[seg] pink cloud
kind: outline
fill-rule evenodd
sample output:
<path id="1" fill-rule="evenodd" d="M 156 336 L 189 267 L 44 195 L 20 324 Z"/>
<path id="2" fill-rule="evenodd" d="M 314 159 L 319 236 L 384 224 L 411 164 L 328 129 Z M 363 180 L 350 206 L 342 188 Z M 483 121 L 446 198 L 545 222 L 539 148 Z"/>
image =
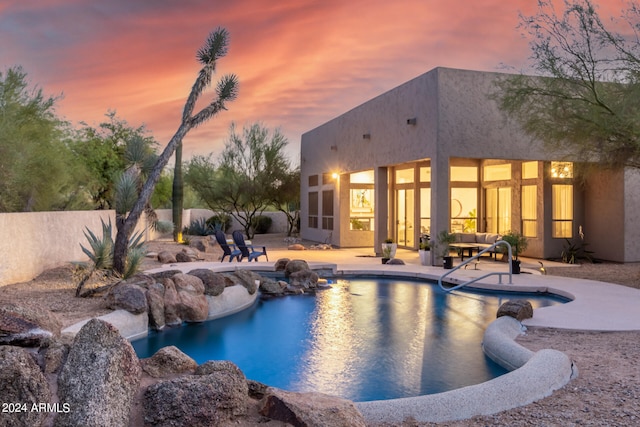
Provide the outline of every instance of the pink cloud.
<path id="1" fill-rule="evenodd" d="M 437 66 L 496 71 L 502 62 L 518 66 L 528 57 L 527 45 L 516 30 L 518 9 L 532 14 L 534 2 L 523 0 L 508 2 L 501 0 L 449 0 L 350 1 L 242 0 L 231 2 L 173 1 L 131 2 L 120 0 L 105 2 L 90 2 L 86 0 L 57 0 L 39 4 L 28 2 L 0 6 L 0 27 L 3 31 L 0 47 L 3 68 L 16 64 L 24 65 L 32 80 L 50 93 L 65 93 L 59 111 L 73 122 L 99 123 L 108 109 L 115 109 L 120 116 L 134 125 L 145 123 L 163 147 L 177 129 L 184 102 L 199 69 L 195 54 L 209 32 L 219 25 L 227 28 L 232 36 L 229 54 L 218 63 L 218 75 L 235 72 L 240 80 L 240 96 L 223 114 L 188 135 L 184 142 L 186 154 L 219 152 L 232 121 L 240 125 L 261 121 L 272 127 L 281 127 L 296 151 L 302 133 L 383 92 Z"/>

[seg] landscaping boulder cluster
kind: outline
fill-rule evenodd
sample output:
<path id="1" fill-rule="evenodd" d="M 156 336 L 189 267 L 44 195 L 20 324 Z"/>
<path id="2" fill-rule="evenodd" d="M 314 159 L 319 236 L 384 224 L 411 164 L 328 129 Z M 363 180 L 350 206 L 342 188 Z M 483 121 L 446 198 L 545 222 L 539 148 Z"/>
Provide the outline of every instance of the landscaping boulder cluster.
<path id="1" fill-rule="evenodd" d="M 257 274 L 240 270 L 232 273 L 217 273 L 207 269 L 198 268 L 185 273 L 178 270 L 170 270 L 152 274 L 139 274 L 120 282 L 111 289 L 107 296 L 107 306 L 112 309 L 123 309 L 134 314 L 148 313 L 150 328 L 160 330 L 167 326 L 175 326 L 180 325 L 184 322 L 201 322 L 207 320 L 209 316 L 209 306 L 207 297 L 213 297 L 221 295 L 227 286 L 243 285 L 252 296 L 257 290 L 256 280 L 260 278 Z"/>
<path id="2" fill-rule="evenodd" d="M 138 274 L 115 285 L 107 295 L 107 306 L 112 309 L 122 309 L 135 314 L 148 313 L 150 328 L 160 330 L 167 326 L 176 326 L 186 322 L 201 322 L 207 320 L 209 313 L 208 297 L 220 296 L 227 286 L 242 285 L 252 296 L 259 287 L 263 294 L 274 296 L 314 292 L 323 286 L 319 279 L 318 274 L 311 270 L 304 260 L 290 260 L 285 258 L 277 261 L 275 270 L 284 272 L 284 276 L 288 281 L 274 279 L 260 275 L 250 270 L 237 270 L 226 273 L 215 272 L 208 269 L 200 268 L 184 273 L 178 270 L 169 270 L 152 274 Z"/>
<path id="3" fill-rule="evenodd" d="M 175 347 L 165 347 L 149 358 L 140 360 L 130 344 L 113 325 L 100 319 L 92 319 L 83 326 L 75 336 L 61 335 L 61 323 L 55 314 L 43 307 L 17 305 L 0 301 L 0 395 L 8 406 L 0 414 L 0 425 L 23 426 L 121 426 L 125 425 L 170 426 L 182 425 L 197 426 L 256 425 L 274 420 L 293 426 L 365 426 L 364 419 L 353 402 L 319 393 L 295 393 L 281 390 L 247 379 L 238 367 L 229 361 L 209 361 L 200 365 Z M 314 292 L 324 285 L 304 260 L 280 259 L 275 267 L 287 280 L 275 280 L 248 270 L 220 273 L 200 268 L 185 273 L 173 270 L 152 274 L 140 274 L 116 284 L 105 298 L 112 309 L 123 309 L 135 314 L 148 313 L 151 328 L 161 329 L 166 325 L 178 325 L 184 322 L 200 322 L 208 319 L 208 298 L 221 295 L 227 286 L 242 285 L 252 295 L 260 288 L 263 294 L 273 296 Z"/>
<path id="4" fill-rule="evenodd" d="M 293 393 L 273 388 L 247 379 L 238 367 L 229 361 L 209 361 L 200 365 L 175 347 L 164 347 L 150 358 L 139 360 L 130 344 L 110 323 L 94 318 L 83 326 L 73 339 L 62 335 L 55 315 L 40 307 L 18 307 L 0 302 L 0 335 L 4 345 L 0 345 L 0 394 L 8 406 L 0 414 L 0 425 L 23 426 L 124 426 L 128 425 L 155 426 L 207 426 L 258 425 L 273 420 L 296 426 L 365 426 L 364 418 L 352 402 L 319 393 Z"/>

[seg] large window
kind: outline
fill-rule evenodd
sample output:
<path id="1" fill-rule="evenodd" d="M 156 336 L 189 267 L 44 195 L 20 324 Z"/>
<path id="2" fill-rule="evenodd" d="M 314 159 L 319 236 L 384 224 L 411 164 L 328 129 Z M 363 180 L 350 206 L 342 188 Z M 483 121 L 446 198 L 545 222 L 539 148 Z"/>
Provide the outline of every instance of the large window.
<path id="1" fill-rule="evenodd" d="M 334 209 L 333 202 L 333 198 L 334 190 L 327 190 L 322 192 L 322 229 L 327 230 L 333 230 L 333 213 Z"/>
<path id="2" fill-rule="evenodd" d="M 374 229 L 374 174 L 373 170 L 369 170 L 350 174 L 350 230 L 355 231 L 370 231 Z"/>
<path id="3" fill-rule="evenodd" d="M 478 190 L 475 188 L 451 188 L 451 232 L 458 232 L 473 233 L 477 231 L 477 200 Z"/>
<path id="4" fill-rule="evenodd" d="M 308 228 L 318 228 L 318 191 L 314 192 L 309 192 L 308 197 L 309 210 L 308 223 Z"/>
<path id="5" fill-rule="evenodd" d="M 523 185 L 521 197 L 522 197 L 522 234 L 526 237 L 537 237 L 537 185 Z"/>
<path id="6" fill-rule="evenodd" d="M 486 210 L 485 214 L 486 224 L 486 231 L 492 233 L 503 234 L 511 230 L 511 188 L 507 187 L 503 187 L 499 188 L 490 188 L 486 189 Z"/>
<path id="7" fill-rule="evenodd" d="M 511 166 L 510 162 L 505 164 L 489 165 L 484 166 L 483 171 L 483 177 L 485 181 L 490 181 L 511 180 Z"/>
<path id="8" fill-rule="evenodd" d="M 573 222 L 573 185 L 569 184 L 556 184 L 552 186 L 552 237 L 557 238 L 572 238 Z"/>

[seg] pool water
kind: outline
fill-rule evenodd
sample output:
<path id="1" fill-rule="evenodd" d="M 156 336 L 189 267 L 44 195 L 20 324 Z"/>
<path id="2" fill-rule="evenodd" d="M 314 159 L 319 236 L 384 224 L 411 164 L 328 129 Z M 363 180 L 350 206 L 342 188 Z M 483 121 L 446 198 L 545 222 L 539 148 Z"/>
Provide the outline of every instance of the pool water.
<path id="1" fill-rule="evenodd" d="M 310 295 L 262 299 L 249 309 L 225 318 L 152 333 L 147 337 L 132 343 L 140 358 L 148 357 L 164 346 L 174 345 L 200 363 L 210 360 L 231 360 L 251 379 L 276 387 L 293 391 L 318 391 L 356 401 L 381 400 L 437 393 L 484 382 L 507 372 L 484 355 L 481 344 L 485 328 L 495 318 L 498 307 L 508 299 L 527 298 L 535 308 L 564 303 L 563 299 L 549 295 L 469 292 L 463 291 L 445 293 L 434 284 L 402 279 L 352 278 L 333 282 L 332 288 Z"/>

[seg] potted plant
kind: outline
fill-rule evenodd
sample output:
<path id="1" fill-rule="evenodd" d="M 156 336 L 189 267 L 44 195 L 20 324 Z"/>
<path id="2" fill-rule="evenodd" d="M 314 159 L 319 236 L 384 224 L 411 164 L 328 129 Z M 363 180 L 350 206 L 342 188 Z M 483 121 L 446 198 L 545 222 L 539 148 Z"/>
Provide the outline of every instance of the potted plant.
<path id="1" fill-rule="evenodd" d="M 453 268 L 453 258 L 450 254 L 450 244 L 455 242 L 455 234 L 450 233 L 446 230 L 442 230 L 438 235 L 438 247 L 441 255 L 443 259 L 443 268 L 448 269 Z"/>
<path id="2" fill-rule="evenodd" d="M 392 249 L 392 247 L 390 246 L 384 246 L 384 244 L 383 243 L 382 252 L 382 264 L 387 264 L 387 263 L 393 256 L 391 255 Z"/>
<path id="3" fill-rule="evenodd" d="M 383 255 L 383 258 L 385 258 L 385 254 L 386 252 L 388 256 L 389 255 L 387 258 L 394 258 L 396 253 L 397 248 L 397 244 L 393 242 L 393 239 L 389 238 L 387 238 L 381 246 L 382 251 Z M 387 250 L 385 253 L 385 248 Z"/>
<path id="4" fill-rule="evenodd" d="M 527 249 L 528 243 L 527 238 L 518 232 L 513 232 L 511 231 L 502 236 L 502 240 L 507 242 L 511 246 L 513 259 L 511 260 L 512 264 L 512 274 L 520 274 L 520 260 L 518 260 L 518 255 Z M 507 248 L 502 248 L 503 256 L 503 260 L 507 261 L 506 256 L 507 252 Z"/>
<path id="5" fill-rule="evenodd" d="M 426 266 L 430 266 L 431 264 L 431 247 L 429 241 L 425 241 L 420 243 L 419 254 L 421 265 Z"/>

